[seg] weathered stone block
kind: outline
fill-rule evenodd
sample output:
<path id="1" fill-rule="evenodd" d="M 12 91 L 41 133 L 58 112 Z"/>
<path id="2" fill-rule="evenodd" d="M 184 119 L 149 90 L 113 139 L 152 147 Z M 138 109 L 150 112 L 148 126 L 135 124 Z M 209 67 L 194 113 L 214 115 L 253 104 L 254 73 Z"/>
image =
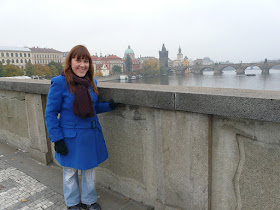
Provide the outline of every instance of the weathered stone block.
<path id="1" fill-rule="evenodd" d="M 279 124 L 267 122 L 214 117 L 213 130 L 213 156 L 212 205 L 212 209 L 277 209 L 280 205 L 280 200 L 278 199 L 280 192 L 278 185 L 280 178 L 280 170 L 277 166 L 280 160 L 279 149 L 280 149 L 279 140 L 280 133 Z"/>
<path id="2" fill-rule="evenodd" d="M 30 143 L 28 133 L 27 118 L 25 106 L 25 95 L 24 93 L 9 91 L 1 90 L 0 93 L 0 137 L 1 141 L 4 141 L 11 144 L 23 149 L 28 150 L 29 145 Z"/>
<path id="3" fill-rule="evenodd" d="M 158 187 L 158 198 L 160 203 L 167 207 L 171 207 L 175 209 L 208 209 L 208 144 L 209 128 L 208 115 L 203 115 L 177 111 L 171 111 L 159 110 L 156 115 L 156 134 L 157 148 L 156 148 Z"/>
<path id="4" fill-rule="evenodd" d="M 155 135 L 154 122 L 154 109 L 139 107 L 140 106 L 120 105 L 117 110 L 109 113 L 100 114 L 99 117 L 103 130 L 109 154 L 108 160 L 106 161 L 97 168 L 98 182 L 110 188 L 136 200 L 145 202 L 146 204 L 153 205 L 156 198 L 156 185 L 155 162 L 154 156 L 155 150 L 155 143 L 154 139 Z"/>

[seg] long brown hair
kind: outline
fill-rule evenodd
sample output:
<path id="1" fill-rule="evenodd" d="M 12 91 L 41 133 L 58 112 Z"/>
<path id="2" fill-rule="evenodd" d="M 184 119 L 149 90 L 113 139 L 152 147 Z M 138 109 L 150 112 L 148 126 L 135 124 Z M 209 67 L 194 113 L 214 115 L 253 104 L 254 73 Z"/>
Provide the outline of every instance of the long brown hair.
<path id="1" fill-rule="evenodd" d="M 85 77 L 88 81 L 89 79 L 90 84 L 92 87 L 94 92 L 98 95 L 99 93 L 95 83 L 93 80 L 94 73 L 94 69 L 91 57 L 90 58 L 90 54 L 86 47 L 82 45 L 78 45 L 74 47 L 73 47 L 69 53 L 68 54 L 65 61 L 64 72 L 66 80 L 69 85 L 71 93 L 74 93 L 75 91 L 75 84 L 72 76 L 74 73 L 71 67 L 71 62 L 72 58 L 81 59 L 88 59 L 89 61 L 89 69 L 86 74 Z"/>

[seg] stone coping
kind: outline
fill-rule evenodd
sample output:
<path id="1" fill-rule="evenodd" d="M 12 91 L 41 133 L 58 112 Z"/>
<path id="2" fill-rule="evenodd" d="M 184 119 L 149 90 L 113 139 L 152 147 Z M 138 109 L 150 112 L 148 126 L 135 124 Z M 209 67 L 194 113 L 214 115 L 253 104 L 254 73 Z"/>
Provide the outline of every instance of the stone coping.
<path id="1" fill-rule="evenodd" d="M 162 109 L 185 111 L 205 114 L 218 115 L 230 117 L 253 119 L 276 122 L 280 122 L 280 91 L 253 90 L 243 89 L 219 88 L 197 87 L 172 86 L 122 83 L 100 82 L 98 84 L 100 95 L 100 99 L 106 101 L 112 98 L 117 102 L 125 104 L 150 107 Z M 50 86 L 50 80 L 25 80 L 0 78 L 0 90 L 7 90 L 39 94 L 47 94 Z"/>

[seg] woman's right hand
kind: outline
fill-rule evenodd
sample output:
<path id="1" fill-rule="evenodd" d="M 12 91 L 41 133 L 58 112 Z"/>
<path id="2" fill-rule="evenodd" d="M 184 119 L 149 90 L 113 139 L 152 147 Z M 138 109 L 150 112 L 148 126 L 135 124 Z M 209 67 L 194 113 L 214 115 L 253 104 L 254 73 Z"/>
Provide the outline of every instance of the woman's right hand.
<path id="1" fill-rule="evenodd" d="M 64 139 L 60 140 L 56 142 L 54 142 L 54 148 L 56 152 L 62 155 L 66 155 L 68 154 L 68 150 L 64 141 Z"/>

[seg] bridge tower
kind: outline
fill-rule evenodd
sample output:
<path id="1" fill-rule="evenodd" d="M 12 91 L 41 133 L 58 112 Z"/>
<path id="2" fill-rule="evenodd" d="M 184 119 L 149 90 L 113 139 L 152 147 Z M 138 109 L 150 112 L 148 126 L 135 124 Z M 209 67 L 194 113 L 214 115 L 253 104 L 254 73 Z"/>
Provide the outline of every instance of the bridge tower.
<path id="1" fill-rule="evenodd" d="M 179 45 L 179 47 L 177 56 L 177 60 L 178 60 L 182 61 L 183 59 L 183 54 L 181 53 L 181 49 Z"/>
<path id="2" fill-rule="evenodd" d="M 165 47 L 164 43 L 162 46 L 162 50 L 160 52 L 159 50 L 159 55 L 160 65 L 166 67 L 164 68 L 168 68 L 168 52 Z"/>

